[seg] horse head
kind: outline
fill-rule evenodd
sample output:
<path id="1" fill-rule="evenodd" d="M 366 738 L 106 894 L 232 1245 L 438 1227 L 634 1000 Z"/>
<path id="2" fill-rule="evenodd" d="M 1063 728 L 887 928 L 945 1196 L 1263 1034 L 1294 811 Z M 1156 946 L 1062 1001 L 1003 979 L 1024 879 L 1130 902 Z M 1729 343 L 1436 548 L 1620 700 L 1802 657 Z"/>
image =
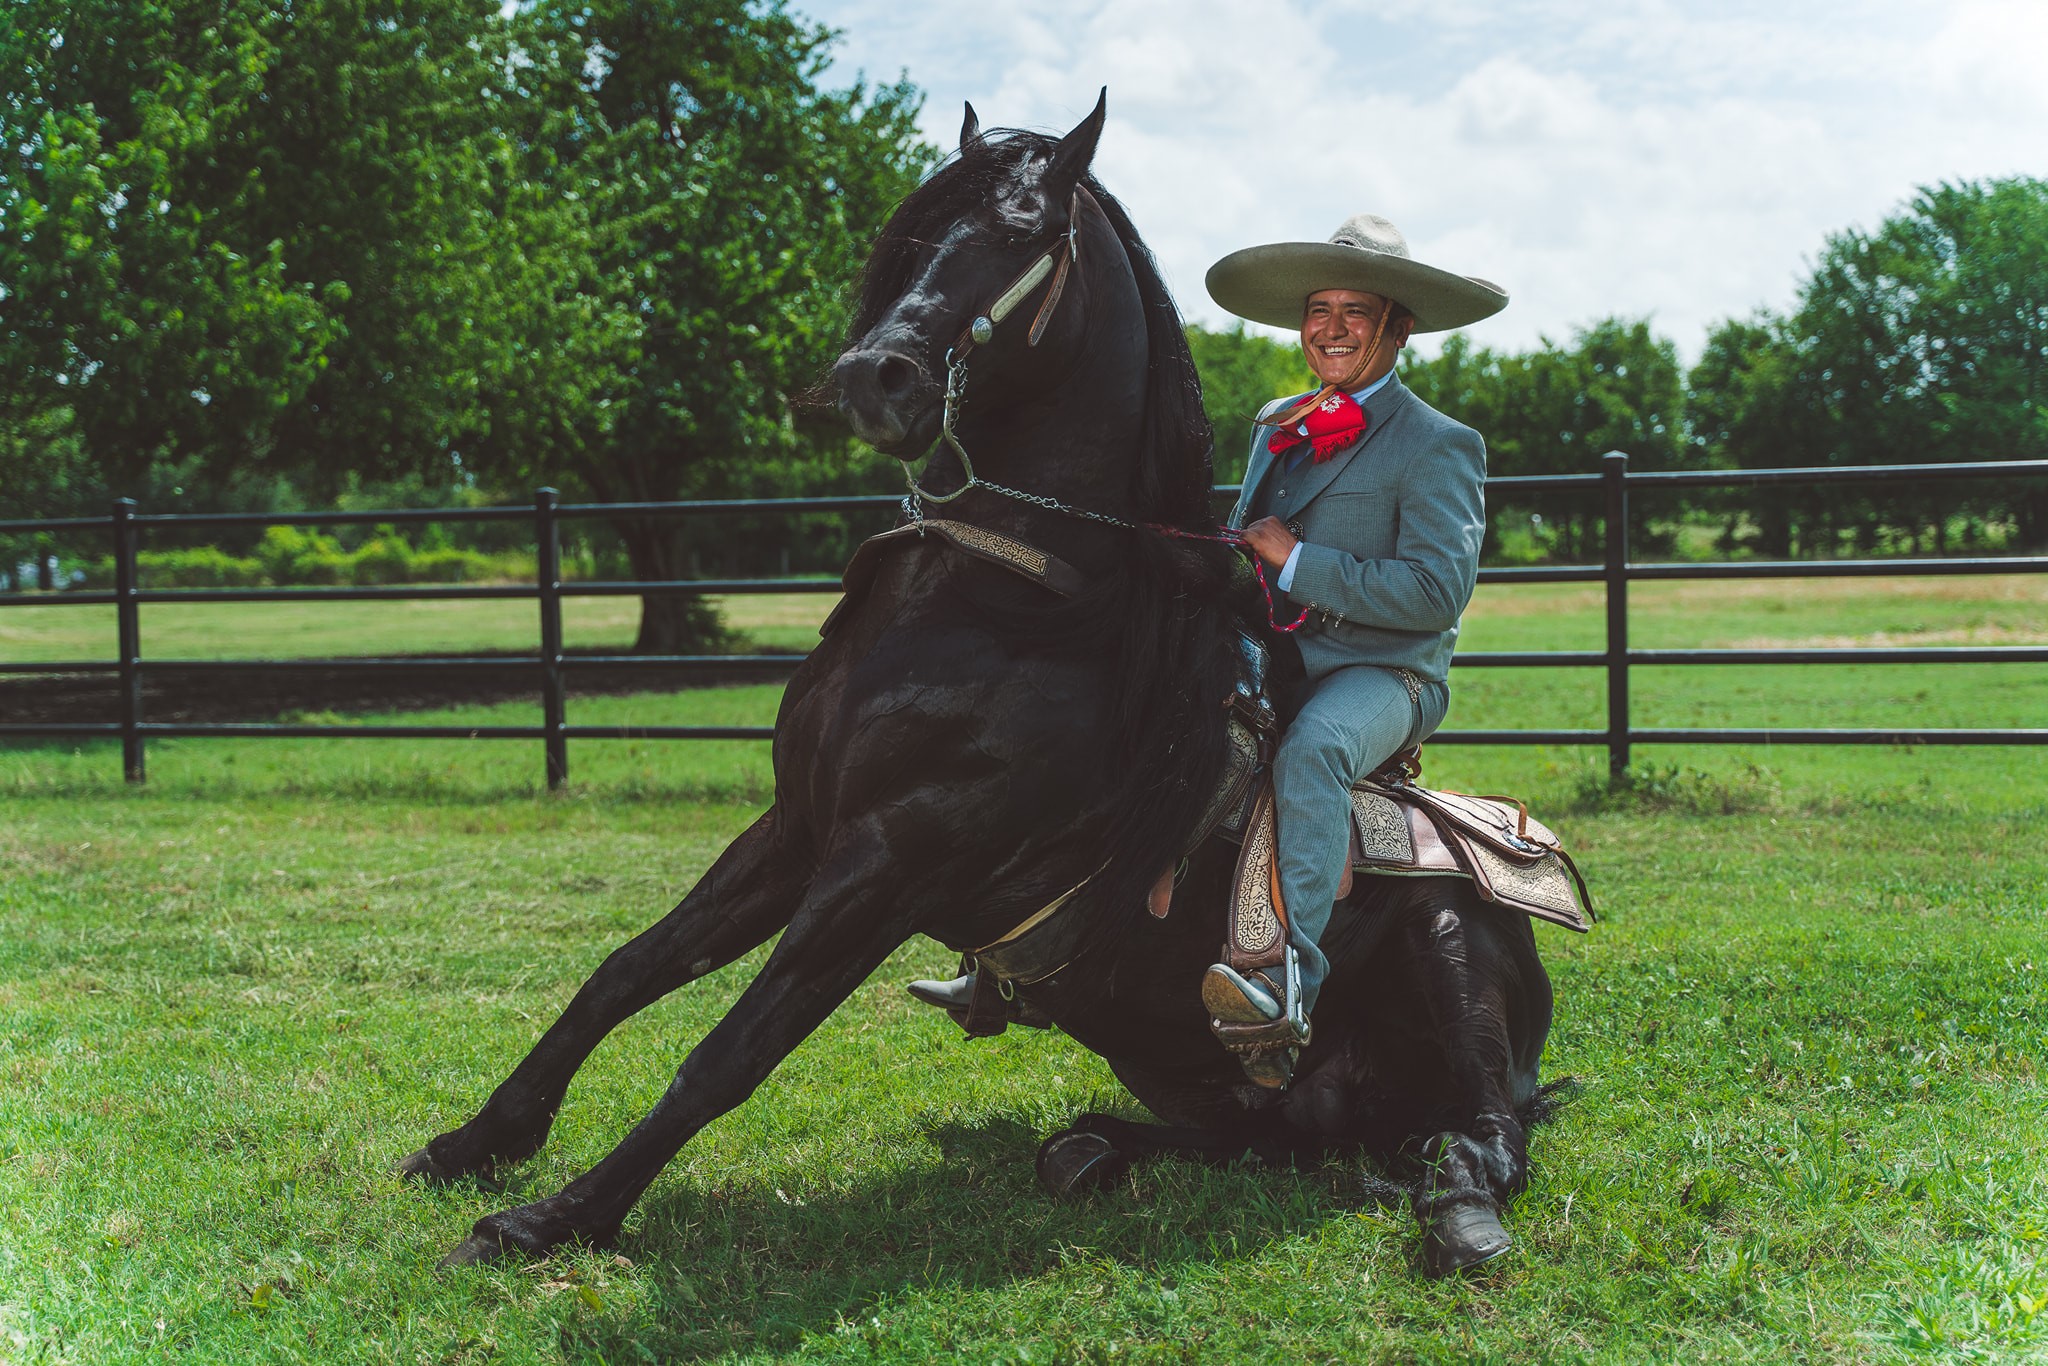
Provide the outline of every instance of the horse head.
<path id="1" fill-rule="evenodd" d="M 856 435 L 878 450 L 907 462 L 920 458 L 940 435 L 949 364 L 975 354 L 974 414 L 981 418 L 1058 386 L 1088 346 L 1120 341 L 1143 357 L 1142 320 L 1136 338 L 1102 338 L 1094 334 L 1123 314 L 1140 317 L 1133 288 L 1128 309 L 1105 308 L 1103 280 L 1129 272 L 1116 230 L 1089 186 L 1088 172 L 1105 118 L 1106 92 L 1089 116 L 1059 140 L 1027 133 L 983 134 L 971 105 L 967 108 L 958 154 L 906 199 L 892 215 L 870 260 L 848 346 L 831 372 L 838 408 Z"/>

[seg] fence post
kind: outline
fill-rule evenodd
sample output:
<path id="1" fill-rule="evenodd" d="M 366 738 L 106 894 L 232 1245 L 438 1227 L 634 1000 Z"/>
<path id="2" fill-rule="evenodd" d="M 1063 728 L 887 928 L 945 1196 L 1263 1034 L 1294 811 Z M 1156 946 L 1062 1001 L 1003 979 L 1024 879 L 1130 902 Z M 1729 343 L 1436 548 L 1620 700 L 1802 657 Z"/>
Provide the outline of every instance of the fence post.
<path id="1" fill-rule="evenodd" d="M 114 547 L 120 715 L 124 776 L 129 783 L 144 783 L 146 775 L 144 745 L 140 730 L 142 703 L 139 663 L 139 605 L 136 598 L 138 571 L 138 530 L 134 521 L 137 505 L 134 499 L 122 498 L 113 502 L 111 517 Z"/>
<path id="2" fill-rule="evenodd" d="M 1606 642 L 1608 745 L 1610 777 L 1618 781 L 1624 776 L 1630 761 L 1629 731 L 1628 598 L 1628 512 L 1626 482 L 1628 456 L 1621 452 L 1608 452 L 1601 458 L 1605 501 L 1604 569 L 1607 623 Z"/>
<path id="3" fill-rule="evenodd" d="M 567 781 L 568 767 L 565 727 L 565 697 L 562 667 L 563 647 L 560 582 L 560 541 L 557 515 L 558 493 L 554 488 L 538 488 L 535 498 L 538 598 L 540 611 L 542 695 L 546 776 L 548 789 L 557 790 Z"/>

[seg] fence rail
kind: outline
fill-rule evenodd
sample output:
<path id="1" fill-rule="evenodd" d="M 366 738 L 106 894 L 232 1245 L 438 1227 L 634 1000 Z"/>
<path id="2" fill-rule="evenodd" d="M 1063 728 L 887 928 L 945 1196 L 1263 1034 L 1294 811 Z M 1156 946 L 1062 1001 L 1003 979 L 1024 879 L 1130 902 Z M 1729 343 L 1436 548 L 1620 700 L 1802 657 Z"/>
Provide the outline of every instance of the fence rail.
<path id="1" fill-rule="evenodd" d="M 562 603 L 567 597 L 839 591 L 837 578 L 563 581 L 560 526 L 563 520 L 622 516 L 675 517 L 843 512 L 888 509 L 899 501 L 889 495 L 613 504 L 568 504 L 543 487 L 530 508 L 392 509 L 364 512 L 141 514 L 132 500 L 117 500 L 108 517 L 0 521 L 0 534 L 98 530 L 111 535 L 116 582 L 112 591 L 0 592 L 0 607 L 111 604 L 117 608 L 115 660 L 0 662 L 0 675 L 116 674 L 119 716 L 101 723 L 0 722 L 0 737 L 120 737 L 126 778 L 144 781 L 149 737 L 389 737 L 541 740 L 548 786 L 568 780 L 568 741 L 590 739 L 766 739 L 773 728 L 738 726 L 578 726 L 567 723 L 567 682 L 578 669 L 655 669 L 691 673 L 796 670 L 800 655 L 571 655 L 563 646 Z M 1630 673 L 1640 666 L 2048 662 L 2048 646 L 1887 648 L 1643 650 L 1629 646 L 1628 588 L 1633 581 L 2048 573 L 2048 556 L 1634 564 L 1628 557 L 1628 500 L 1632 490 L 2048 477 L 2048 460 L 1736 471 L 1630 472 L 1625 454 L 1608 453 L 1599 473 L 1489 479 L 1489 493 L 1584 491 L 1602 498 L 1605 531 L 1601 564 L 1481 569 L 1481 584 L 1603 583 L 1607 640 L 1602 650 L 1460 653 L 1455 666 L 1601 668 L 1606 674 L 1607 726 L 1597 729 L 1442 731 L 1433 738 L 1441 743 L 1605 746 L 1613 772 L 1621 772 L 1637 744 L 2048 744 L 2048 729 L 1782 728 L 1778 729 L 1636 727 L 1630 720 Z M 144 589 L 138 581 L 141 532 L 147 529 L 524 521 L 534 528 L 537 573 L 534 584 L 240 589 Z M 140 645 L 140 608 L 151 603 L 530 599 L 538 605 L 538 653 L 487 657 L 192 660 L 143 658 Z M 323 725 L 274 723 L 162 723 L 144 719 L 142 681 L 154 671 L 303 671 L 311 669 L 393 674 L 411 671 L 518 671 L 534 675 L 543 718 L 536 726 Z M 1217 486 L 1217 497 L 1235 497 L 1235 486 Z"/>

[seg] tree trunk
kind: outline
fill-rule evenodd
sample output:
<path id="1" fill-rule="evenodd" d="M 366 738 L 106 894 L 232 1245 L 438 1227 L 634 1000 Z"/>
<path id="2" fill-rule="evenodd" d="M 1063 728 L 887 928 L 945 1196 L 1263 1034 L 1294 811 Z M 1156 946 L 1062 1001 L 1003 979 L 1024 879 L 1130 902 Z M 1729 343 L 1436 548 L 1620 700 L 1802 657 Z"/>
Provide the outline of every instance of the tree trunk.
<path id="1" fill-rule="evenodd" d="M 1759 546 L 1767 558 L 1778 560 L 1792 559 L 1792 516 L 1782 500 L 1767 498 L 1755 515 L 1759 526 Z"/>
<path id="2" fill-rule="evenodd" d="M 2038 487 L 2022 494 L 2017 498 L 2016 517 L 2020 549 L 2037 553 L 2048 548 L 2048 487 Z"/>
<path id="3" fill-rule="evenodd" d="M 720 652 L 729 642 L 729 633 L 721 622 L 717 609 L 701 597 L 676 593 L 643 594 L 641 617 L 633 651 L 642 654 L 696 654 Z M 613 524 L 625 547 L 634 579 L 644 581 L 671 580 L 689 577 L 683 570 L 690 557 L 686 533 L 678 523 L 623 518 Z"/>

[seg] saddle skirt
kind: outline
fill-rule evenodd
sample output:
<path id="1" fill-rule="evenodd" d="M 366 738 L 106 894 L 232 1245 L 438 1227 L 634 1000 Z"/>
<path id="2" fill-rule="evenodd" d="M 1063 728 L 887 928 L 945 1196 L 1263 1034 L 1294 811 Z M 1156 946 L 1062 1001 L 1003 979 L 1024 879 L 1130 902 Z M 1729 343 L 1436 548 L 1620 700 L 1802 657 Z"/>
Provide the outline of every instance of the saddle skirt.
<path id="1" fill-rule="evenodd" d="M 1437 792 L 1387 769 L 1352 785 L 1351 869 L 1368 877 L 1458 877 L 1469 880 L 1483 898 L 1582 934 L 1593 927 L 1593 903 L 1577 867 L 1552 829 L 1507 799 Z M 1278 906 L 1278 824 L 1266 771 L 1246 765 L 1249 772 L 1231 779 L 1243 788 L 1213 830 L 1241 847 L 1231 899 L 1231 924 L 1239 951 L 1252 954 L 1278 946 L 1278 927 L 1287 913 Z"/>
<path id="2" fill-rule="evenodd" d="M 1482 898 L 1582 933 L 1589 930 L 1595 916 L 1584 882 L 1558 836 L 1513 800 L 1440 791 L 1419 786 L 1400 757 L 1352 787 L 1348 863 L 1353 874 L 1377 876 L 1453 876 L 1470 880 Z M 1260 737 L 1234 717 L 1230 724 L 1232 757 L 1218 795 L 1214 833 L 1241 845 L 1231 916 L 1235 946 L 1242 955 L 1275 950 L 1285 909 L 1277 909 L 1277 819 Z"/>

